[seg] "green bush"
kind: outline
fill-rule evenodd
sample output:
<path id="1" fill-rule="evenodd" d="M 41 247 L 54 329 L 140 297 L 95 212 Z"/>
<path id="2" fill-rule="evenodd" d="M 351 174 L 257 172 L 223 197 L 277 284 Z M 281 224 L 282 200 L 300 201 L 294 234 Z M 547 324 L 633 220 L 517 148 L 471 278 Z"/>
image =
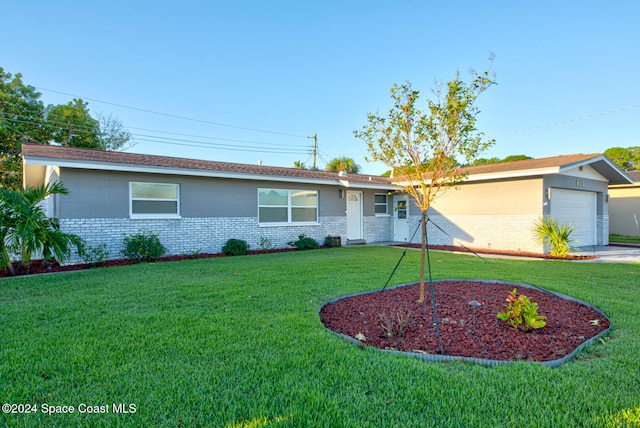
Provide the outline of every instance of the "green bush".
<path id="1" fill-rule="evenodd" d="M 231 256 L 246 255 L 249 249 L 249 246 L 246 241 L 237 239 L 229 239 L 223 247 L 222 246 L 222 251 L 227 255 Z"/>
<path id="2" fill-rule="evenodd" d="M 273 249 L 274 249 L 274 247 L 269 238 L 263 237 L 262 236 L 258 242 L 258 248 L 259 248 L 261 252 L 266 253 Z"/>
<path id="3" fill-rule="evenodd" d="M 301 250 L 319 249 L 320 245 L 314 238 L 307 237 L 303 234 L 298 236 L 298 240 L 294 241 L 288 243 L 288 245 L 293 246 Z"/>
<path id="4" fill-rule="evenodd" d="M 107 248 L 107 244 L 103 243 L 102 245 L 94 247 L 90 246 L 83 248 L 79 253 L 80 257 L 87 263 L 95 264 L 99 265 L 103 263 L 109 259 L 110 254 Z"/>
<path id="5" fill-rule="evenodd" d="M 159 258 L 165 254 L 167 250 L 161 243 L 157 234 L 150 231 L 145 232 L 140 232 L 134 235 L 125 236 L 124 241 L 123 240 L 125 248 L 121 251 L 121 255 L 137 263 L 142 262 L 147 262 L 155 260 Z"/>

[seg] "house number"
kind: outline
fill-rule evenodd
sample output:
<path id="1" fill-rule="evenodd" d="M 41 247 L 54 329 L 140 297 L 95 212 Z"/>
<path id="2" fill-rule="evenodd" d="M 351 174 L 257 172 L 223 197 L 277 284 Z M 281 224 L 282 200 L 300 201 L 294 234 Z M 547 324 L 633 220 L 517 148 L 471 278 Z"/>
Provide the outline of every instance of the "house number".
<path id="1" fill-rule="evenodd" d="M 584 185 L 584 181 L 582 180 L 577 180 L 576 182 L 576 186 L 583 187 Z"/>

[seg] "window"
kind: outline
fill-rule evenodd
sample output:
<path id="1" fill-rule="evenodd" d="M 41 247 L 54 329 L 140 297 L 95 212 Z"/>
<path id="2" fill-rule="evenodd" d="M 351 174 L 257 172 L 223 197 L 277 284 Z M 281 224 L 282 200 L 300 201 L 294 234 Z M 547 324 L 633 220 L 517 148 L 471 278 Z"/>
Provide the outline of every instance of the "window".
<path id="1" fill-rule="evenodd" d="M 258 189 L 258 211 L 259 223 L 289 224 L 296 223 L 317 223 L 318 207 L 318 191 L 294 190 L 272 189 Z"/>
<path id="2" fill-rule="evenodd" d="M 375 194 L 374 199 L 375 197 L 375 214 L 378 215 L 387 215 L 388 213 L 388 205 L 387 194 Z"/>
<path id="3" fill-rule="evenodd" d="M 133 218 L 176 218 L 180 216 L 179 205 L 179 184 L 132 182 L 130 184 L 130 216 Z"/>

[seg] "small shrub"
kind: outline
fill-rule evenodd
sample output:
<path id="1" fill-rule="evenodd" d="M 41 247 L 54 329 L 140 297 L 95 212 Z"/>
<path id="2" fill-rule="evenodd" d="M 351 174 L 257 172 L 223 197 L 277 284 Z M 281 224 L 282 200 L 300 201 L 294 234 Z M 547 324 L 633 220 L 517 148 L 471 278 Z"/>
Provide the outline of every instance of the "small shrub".
<path id="1" fill-rule="evenodd" d="M 531 301 L 524 295 L 517 295 L 517 290 L 515 287 L 507 297 L 506 302 L 506 310 L 497 314 L 498 318 L 505 321 L 514 328 L 526 332 L 533 328 L 541 328 L 546 325 L 545 316 L 541 316 L 537 314 L 537 303 Z"/>
<path id="2" fill-rule="evenodd" d="M 167 250 L 161 243 L 157 234 L 150 231 L 145 232 L 140 232 L 134 235 L 125 236 L 124 241 L 123 240 L 125 248 L 121 251 L 121 255 L 137 263 L 142 262 L 147 262 L 155 260 L 163 256 Z"/>
<path id="3" fill-rule="evenodd" d="M 89 246 L 82 249 L 79 253 L 80 257 L 87 263 L 95 264 L 99 265 L 102 264 L 109 259 L 110 253 L 107 249 L 107 245 L 108 244 L 104 243 L 98 246 Z"/>
<path id="4" fill-rule="evenodd" d="M 320 245 L 314 238 L 307 237 L 303 234 L 298 236 L 298 240 L 294 241 L 288 243 L 288 245 L 293 246 L 301 250 L 319 249 Z"/>
<path id="5" fill-rule="evenodd" d="M 259 241 L 258 242 L 258 248 L 259 248 L 261 252 L 265 253 L 273 249 L 274 247 L 269 239 L 265 237 L 261 237 Z"/>
<path id="6" fill-rule="evenodd" d="M 227 255 L 231 256 L 246 255 L 249 249 L 249 246 L 246 241 L 237 239 L 229 239 L 222 248 L 222 251 Z"/>
<path id="7" fill-rule="evenodd" d="M 402 337 L 404 333 L 405 328 L 409 322 L 411 317 L 411 312 L 409 311 L 403 313 L 399 311 L 394 315 L 396 316 L 389 317 L 384 313 L 380 314 L 380 325 L 381 329 L 385 332 L 386 336 L 391 337 L 397 336 L 398 337 Z"/>

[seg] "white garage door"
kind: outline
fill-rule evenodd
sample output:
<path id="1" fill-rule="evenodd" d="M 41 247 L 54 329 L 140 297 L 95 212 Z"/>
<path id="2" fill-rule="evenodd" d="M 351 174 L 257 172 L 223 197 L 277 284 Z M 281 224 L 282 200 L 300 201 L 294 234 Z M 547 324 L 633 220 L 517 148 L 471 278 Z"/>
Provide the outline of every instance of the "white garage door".
<path id="1" fill-rule="evenodd" d="M 596 195 L 594 192 L 576 191 L 552 188 L 551 193 L 551 216 L 555 219 L 560 222 L 574 225 L 576 228 L 571 236 L 572 240 L 571 244 L 575 246 L 590 246 L 596 244 Z"/>

